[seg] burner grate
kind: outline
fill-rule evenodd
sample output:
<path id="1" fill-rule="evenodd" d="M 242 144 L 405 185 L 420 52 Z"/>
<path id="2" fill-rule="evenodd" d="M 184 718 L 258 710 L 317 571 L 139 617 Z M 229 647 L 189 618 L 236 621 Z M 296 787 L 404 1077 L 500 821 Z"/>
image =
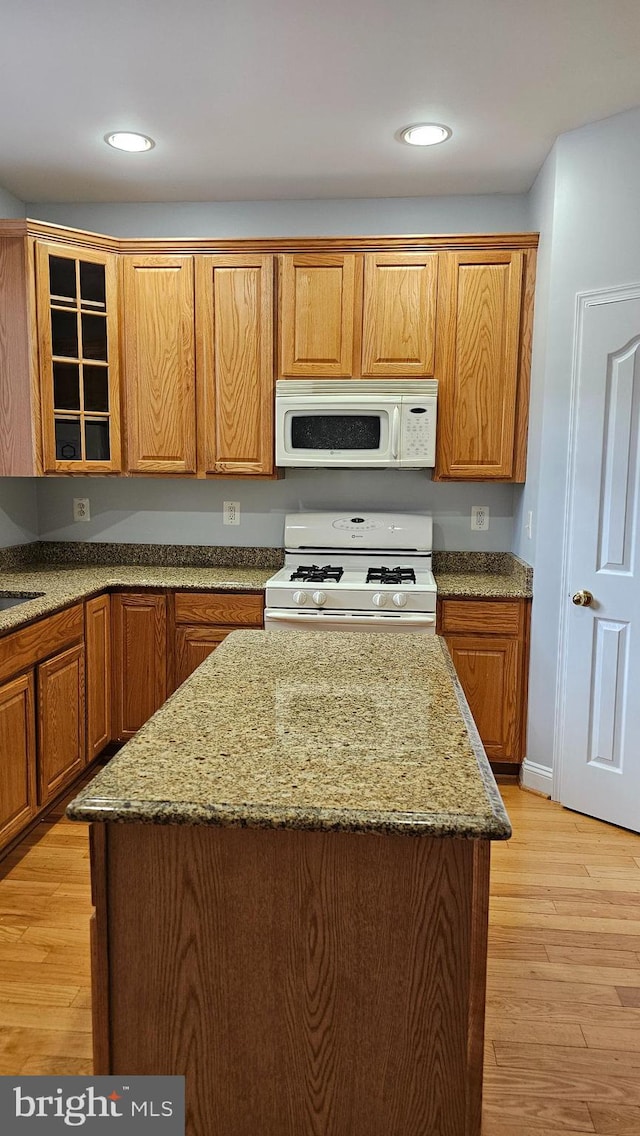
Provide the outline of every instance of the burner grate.
<path id="1" fill-rule="evenodd" d="M 384 567 L 368 569 L 366 580 L 367 583 L 395 584 L 414 583 L 416 582 L 415 572 L 413 568 L 403 568 L 398 566 L 394 568 Z"/>
<path id="2" fill-rule="evenodd" d="M 337 582 L 341 579 L 344 569 L 339 566 L 322 566 L 312 565 L 310 566 L 299 566 L 289 579 L 292 581 L 313 582 L 317 582 L 321 583 L 330 581 Z"/>

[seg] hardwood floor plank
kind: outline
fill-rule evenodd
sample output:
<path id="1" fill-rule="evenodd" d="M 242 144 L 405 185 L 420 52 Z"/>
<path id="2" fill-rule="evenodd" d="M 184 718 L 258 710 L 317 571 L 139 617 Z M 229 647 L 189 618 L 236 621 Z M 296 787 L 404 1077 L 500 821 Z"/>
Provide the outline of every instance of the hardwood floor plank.
<path id="1" fill-rule="evenodd" d="M 640 1132 L 640 1107 L 608 1107 L 595 1104 L 589 1106 L 595 1129 L 599 1136 L 637 1136 Z"/>
<path id="2" fill-rule="evenodd" d="M 594 1076 L 591 1072 L 577 1073 L 556 1072 L 534 1069 L 523 1070 L 499 1066 L 495 1068 L 488 1066 L 485 1075 L 485 1085 L 489 1096 L 499 1093 L 503 1101 L 521 1092 L 524 1083 L 528 1097 L 537 1097 L 545 1102 L 582 1103 L 586 1101 L 603 1104 L 640 1106 L 640 1080 L 635 1069 L 631 1069 L 628 1076 Z"/>
<path id="3" fill-rule="evenodd" d="M 533 1068 L 538 1072 L 545 1071 L 581 1075 L 585 1072 L 604 1077 L 610 1076 L 617 1077 L 633 1076 L 640 1081 L 637 1072 L 640 1067 L 640 1050 L 582 1048 L 543 1044 L 531 1044 L 523 1042 L 505 1042 L 495 1041 L 493 1047 L 497 1065 L 513 1069 L 528 1069 Z"/>
<path id="4" fill-rule="evenodd" d="M 22 1075 L 71 1075 L 84 1076 L 91 1075 L 93 1071 L 93 1059 L 65 1056 L 67 1057 L 53 1058 L 49 1056 L 28 1057 L 18 1072 Z"/>
<path id="5" fill-rule="evenodd" d="M 56 1012 L 43 1013 L 43 1005 L 13 1002 L 1 1002 L 0 1007 L 0 1038 L 5 1035 L 11 1036 L 18 1029 L 29 1029 L 39 1034 L 42 1031 L 51 1031 L 57 1035 L 59 1048 L 54 1050 L 54 1055 L 65 1051 L 61 1048 L 66 1032 L 91 1034 L 92 1024 L 90 1008 L 72 1006 L 56 1007 Z M 2 1043 L 0 1039 L 0 1052 L 2 1052 Z M 12 1071 L 17 1072 L 15 1067 Z"/>
<path id="6" fill-rule="evenodd" d="M 582 917 L 578 915 L 528 915 L 524 913 L 506 911 L 496 913 L 494 920 L 495 925 L 506 927 L 531 927 L 543 929 L 588 932 L 603 932 L 615 934 L 636 936 L 640 935 L 640 921 L 632 919 Z"/>
<path id="7" fill-rule="evenodd" d="M 501 961 L 495 964 L 489 959 L 487 983 L 488 990 L 491 995 L 518 997 L 560 1002 L 580 1002 L 586 1005 L 590 1004 L 621 1007 L 620 1001 L 613 985 L 588 984 L 573 982 L 511 977 L 506 977 L 500 973 Z"/>
<path id="8" fill-rule="evenodd" d="M 529 943 L 593 949 L 630 951 L 636 954 L 640 951 L 640 935 L 636 936 L 619 935 L 606 932 L 569 931 L 552 929 L 540 929 L 533 927 L 503 927 L 491 924 L 489 930 L 489 938 L 491 942 L 521 942 L 525 940 Z"/>
<path id="9" fill-rule="evenodd" d="M 497 1123 L 503 1125 L 511 1124 L 511 1136 L 519 1136 L 523 1125 L 561 1132 L 567 1130 L 593 1133 L 595 1129 L 587 1103 L 577 1101 L 546 1100 L 538 1095 L 534 1096 L 523 1093 L 521 1084 L 519 1093 L 514 1091 L 505 1096 L 501 1088 L 495 1089 L 485 1081 L 482 1136 L 490 1136 L 491 1126 Z M 499 1084 L 503 1073 L 497 1069 L 492 1071 Z"/>
<path id="10" fill-rule="evenodd" d="M 518 1016 L 510 1020 L 500 1016 L 492 1017 L 488 1016 L 485 1030 L 486 1038 L 494 1042 L 520 1042 L 525 1035 L 530 1044 L 541 1044 L 553 1046 L 573 1046 L 585 1049 L 587 1044 L 583 1030 L 579 1024 L 560 1022 L 550 1022 L 546 1020 L 531 1020 Z M 604 1029 L 601 1034 L 614 1034 L 616 1031 Z"/>
<path id="11" fill-rule="evenodd" d="M 561 1001 L 556 998 L 547 1000 L 521 996 L 518 991 L 509 996 L 497 986 L 489 992 L 487 1004 L 487 1028 L 491 1029 L 495 1020 L 507 1019 L 520 1020 L 529 1023 L 533 1021 L 576 1023 L 584 1028 L 588 1025 L 595 1025 L 616 1030 L 620 1028 L 636 1029 L 640 1027 L 640 1007 L 623 1007 L 620 1003 L 613 1005 L 591 1004 L 576 1000 Z"/>
<path id="12" fill-rule="evenodd" d="M 636 904 L 640 903 L 640 872 L 637 879 L 626 878 L 617 880 L 610 877 L 578 876 L 568 876 L 560 877 L 553 882 L 548 875 L 518 871 L 502 872 L 498 870 L 492 873 L 492 895 L 509 895 L 543 899 L 554 894 L 559 898 L 584 898 L 589 902 L 614 902 Z"/>
<path id="13" fill-rule="evenodd" d="M 587 947 L 567 947 L 548 944 L 545 949 L 550 962 L 571 965 L 575 964 L 596 967 L 609 967 L 640 968 L 640 953 L 631 951 L 595 949 Z"/>
<path id="14" fill-rule="evenodd" d="M 605 1026 L 586 1024 L 582 1026 L 582 1031 L 588 1048 L 599 1049 L 625 1050 L 635 1054 L 640 1053 L 640 1020 L 635 1028 L 612 1028 Z"/>
<path id="15" fill-rule="evenodd" d="M 616 992 L 622 1005 L 626 1007 L 636 1007 L 640 1008 L 640 989 L 634 984 L 628 987 L 624 986 L 616 986 Z"/>
<path id="16" fill-rule="evenodd" d="M 537 962 L 529 963 L 512 960 L 501 960 L 495 963 L 489 959 L 489 973 L 499 973 L 505 977 L 522 978 L 571 984 L 602 985 L 608 988 L 623 986 L 627 988 L 640 986 L 640 968 L 630 968 L 587 966 L 576 963 Z"/>

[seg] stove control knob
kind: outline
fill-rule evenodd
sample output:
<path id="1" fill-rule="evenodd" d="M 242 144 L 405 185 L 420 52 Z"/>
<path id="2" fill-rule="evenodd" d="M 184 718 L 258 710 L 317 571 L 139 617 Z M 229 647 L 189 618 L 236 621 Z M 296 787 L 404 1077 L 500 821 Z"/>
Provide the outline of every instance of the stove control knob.
<path id="1" fill-rule="evenodd" d="M 393 604 L 397 607 L 402 607 L 406 606 L 407 602 L 407 597 L 405 593 L 400 592 L 393 595 Z"/>
<path id="2" fill-rule="evenodd" d="M 325 592 L 318 590 L 313 593 L 313 602 L 317 605 L 322 605 L 327 601 L 327 596 Z"/>
<path id="3" fill-rule="evenodd" d="M 387 594 L 383 593 L 375 593 L 372 598 L 373 605 L 379 608 L 385 606 L 387 602 Z"/>
<path id="4" fill-rule="evenodd" d="M 293 593 L 293 600 L 295 604 L 300 605 L 304 605 L 307 601 L 307 592 L 298 590 Z"/>

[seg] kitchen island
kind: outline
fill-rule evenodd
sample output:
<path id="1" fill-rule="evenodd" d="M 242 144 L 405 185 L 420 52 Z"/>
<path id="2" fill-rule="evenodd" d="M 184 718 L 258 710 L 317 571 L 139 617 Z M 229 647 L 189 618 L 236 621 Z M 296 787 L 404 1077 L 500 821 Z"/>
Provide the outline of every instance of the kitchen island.
<path id="1" fill-rule="evenodd" d="M 235 631 L 68 808 L 70 818 L 91 822 L 93 894 L 96 912 L 92 928 L 95 1073 L 186 1075 L 188 1136 L 479 1136 L 490 841 L 510 836 L 509 822 L 443 642 L 427 636 Z"/>

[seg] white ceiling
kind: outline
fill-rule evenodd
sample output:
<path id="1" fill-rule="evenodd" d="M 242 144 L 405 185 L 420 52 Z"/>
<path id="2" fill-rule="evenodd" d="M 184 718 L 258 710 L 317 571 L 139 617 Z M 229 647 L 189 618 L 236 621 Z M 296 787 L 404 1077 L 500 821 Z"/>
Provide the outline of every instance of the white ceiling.
<path id="1" fill-rule="evenodd" d="M 640 0 L 91 0 L 2 0 L 0 31 L 0 184 L 26 201 L 192 201 L 292 198 L 411 196 L 460 193 L 518 192 L 528 190 L 555 137 L 561 132 L 640 104 Z M 401 145 L 393 138 L 399 126 L 423 120 L 448 123 L 454 130 L 451 142 L 422 150 Z M 153 135 L 157 148 L 144 156 L 118 153 L 105 146 L 102 135 L 112 129 L 132 129 Z"/>

